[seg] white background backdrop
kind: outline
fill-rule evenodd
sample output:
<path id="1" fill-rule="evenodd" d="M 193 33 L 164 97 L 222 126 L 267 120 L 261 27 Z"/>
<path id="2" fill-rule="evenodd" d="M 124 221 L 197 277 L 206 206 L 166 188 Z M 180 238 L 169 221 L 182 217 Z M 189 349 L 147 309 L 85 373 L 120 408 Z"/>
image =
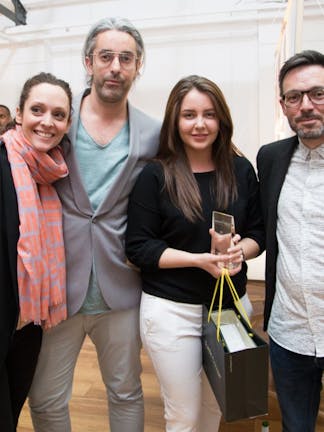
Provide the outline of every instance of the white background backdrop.
<path id="1" fill-rule="evenodd" d="M 276 87 L 275 66 L 275 53 L 279 39 L 286 6 L 286 1 L 216 0 L 109 0 L 102 1 L 86 0 L 21 0 L 27 11 L 27 26 L 16 26 L 7 18 L 0 16 L 0 65 L 1 91 L 0 103 L 7 104 L 14 113 L 22 85 L 27 78 L 41 71 L 49 71 L 69 82 L 75 95 L 85 87 L 85 75 L 81 58 L 81 50 L 85 36 L 91 25 L 105 16 L 121 16 L 129 18 L 141 32 L 146 46 L 146 61 L 142 76 L 136 83 L 130 95 L 132 103 L 155 117 L 162 119 L 166 101 L 171 88 L 183 76 L 194 73 L 205 76 L 215 81 L 223 91 L 230 107 L 234 123 L 234 142 L 254 164 L 257 151 L 260 146 L 275 139 L 275 91 Z M 305 0 L 302 34 L 302 49 L 314 49 L 324 52 L 324 0 Z M 264 279 L 264 256 L 250 262 L 248 275 L 252 279 Z"/>

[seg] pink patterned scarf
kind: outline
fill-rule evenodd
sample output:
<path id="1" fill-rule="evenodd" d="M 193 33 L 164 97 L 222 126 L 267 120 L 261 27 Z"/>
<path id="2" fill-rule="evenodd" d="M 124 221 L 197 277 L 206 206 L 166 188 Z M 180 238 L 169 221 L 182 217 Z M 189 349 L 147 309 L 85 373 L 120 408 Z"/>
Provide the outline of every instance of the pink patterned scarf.
<path id="1" fill-rule="evenodd" d="M 22 323 L 34 322 L 36 324 L 40 324 L 46 329 L 54 326 L 66 318 L 66 281 L 65 258 L 62 227 L 62 213 L 61 204 L 52 183 L 57 180 L 68 175 L 68 170 L 59 147 L 54 148 L 47 153 L 40 152 L 33 148 L 24 136 L 20 125 L 6 132 L 3 137 L 7 152 L 17 196 L 20 224 L 20 235 L 17 247 L 17 267 L 20 313 L 20 319 Z"/>

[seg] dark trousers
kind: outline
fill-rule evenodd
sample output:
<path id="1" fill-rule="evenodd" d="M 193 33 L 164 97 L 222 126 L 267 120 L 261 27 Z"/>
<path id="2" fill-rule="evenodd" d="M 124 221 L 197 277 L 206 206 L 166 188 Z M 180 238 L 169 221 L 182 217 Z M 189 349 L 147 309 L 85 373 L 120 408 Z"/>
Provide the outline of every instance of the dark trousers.
<path id="1" fill-rule="evenodd" d="M 280 346 L 270 339 L 270 355 L 273 374 L 279 403 L 282 415 L 282 420 L 283 432 L 314 432 L 320 403 L 320 395 L 322 387 L 322 378 L 324 367 L 324 358 L 317 358 L 314 356 L 303 355 L 289 351 Z"/>
<path id="2" fill-rule="evenodd" d="M 27 397 L 32 381 L 37 363 L 38 355 L 40 350 L 42 337 L 42 328 L 33 324 L 29 324 L 20 330 L 16 331 L 13 337 L 6 360 L 0 371 L 0 432 L 15 432 L 21 410 Z"/>

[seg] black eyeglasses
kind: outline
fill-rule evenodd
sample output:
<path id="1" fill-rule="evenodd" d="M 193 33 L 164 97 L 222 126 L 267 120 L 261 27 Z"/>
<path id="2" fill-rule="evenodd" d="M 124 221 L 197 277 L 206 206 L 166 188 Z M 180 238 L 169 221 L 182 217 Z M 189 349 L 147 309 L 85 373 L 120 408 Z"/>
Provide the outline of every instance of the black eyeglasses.
<path id="1" fill-rule="evenodd" d="M 324 87 L 315 87 L 309 90 L 301 91 L 293 90 L 288 92 L 281 97 L 286 107 L 294 108 L 299 106 L 302 102 L 304 95 L 306 94 L 310 101 L 316 105 L 320 105 L 324 104 Z"/>

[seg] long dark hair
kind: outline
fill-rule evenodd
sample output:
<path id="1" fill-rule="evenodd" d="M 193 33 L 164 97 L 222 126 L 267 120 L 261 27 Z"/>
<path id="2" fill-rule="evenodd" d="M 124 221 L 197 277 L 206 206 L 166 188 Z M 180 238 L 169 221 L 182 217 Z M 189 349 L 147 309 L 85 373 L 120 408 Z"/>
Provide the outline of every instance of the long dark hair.
<path id="1" fill-rule="evenodd" d="M 160 136 L 160 143 L 157 158 L 163 166 L 165 181 L 165 187 L 174 205 L 182 211 L 187 219 L 193 222 L 202 218 L 201 198 L 198 186 L 190 166 L 178 128 L 180 111 L 182 102 L 187 93 L 194 89 L 209 96 L 214 106 L 219 123 L 219 132 L 212 149 L 212 158 L 216 168 L 213 189 L 216 195 L 216 204 L 220 209 L 224 209 L 237 197 L 237 188 L 233 163 L 233 155 L 239 152 L 232 142 L 233 125 L 229 109 L 220 88 L 209 79 L 195 75 L 191 75 L 180 80 L 173 88 L 168 99 Z"/>

